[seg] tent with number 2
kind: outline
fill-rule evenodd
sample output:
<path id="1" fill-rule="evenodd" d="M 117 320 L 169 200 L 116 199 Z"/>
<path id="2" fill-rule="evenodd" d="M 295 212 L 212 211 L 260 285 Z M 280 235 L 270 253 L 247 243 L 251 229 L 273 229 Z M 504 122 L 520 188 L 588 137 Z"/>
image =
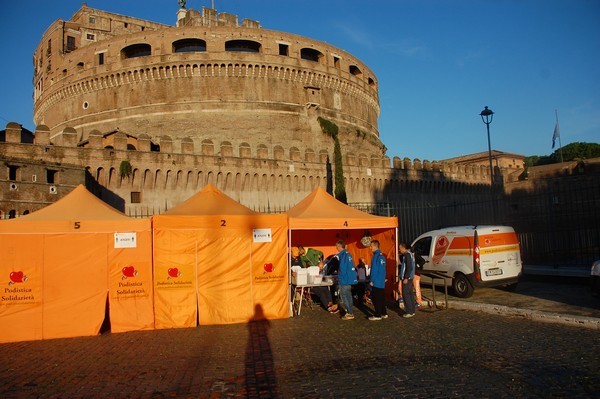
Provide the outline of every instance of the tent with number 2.
<path id="1" fill-rule="evenodd" d="M 154 249 L 155 318 L 156 328 L 194 327 L 198 325 L 241 323 L 256 319 L 284 318 L 289 316 L 288 296 L 287 247 L 287 215 L 271 215 L 258 213 L 240 204 L 209 184 L 186 201 L 164 213 L 153 217 Z"/>

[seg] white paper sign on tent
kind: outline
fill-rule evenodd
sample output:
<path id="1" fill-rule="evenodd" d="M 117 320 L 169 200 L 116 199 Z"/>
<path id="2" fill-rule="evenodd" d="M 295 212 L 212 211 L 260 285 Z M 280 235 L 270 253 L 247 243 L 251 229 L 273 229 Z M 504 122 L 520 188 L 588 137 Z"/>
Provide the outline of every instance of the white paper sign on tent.
<path id="1" fill-rule="evenodd" d="M 272 233 L 270 228 L 264 228 L 260 229 L 253 229 L 253 239 L 254 243 L 267 242 L 272 242 Z"/>
<path id="2" fill-rule="evenodd" d="M 129 233 L 114 233 L 114 248 L 136 248 L 137 246 L 136 234 L 134 231 Z"/>

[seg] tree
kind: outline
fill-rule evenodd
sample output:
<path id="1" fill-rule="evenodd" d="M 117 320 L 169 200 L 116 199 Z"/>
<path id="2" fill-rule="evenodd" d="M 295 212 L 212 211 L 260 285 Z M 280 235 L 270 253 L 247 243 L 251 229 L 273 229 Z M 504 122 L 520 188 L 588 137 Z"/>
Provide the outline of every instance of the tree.
<path id="1" fill-rule="evenodd" d="M 562 148 L 562 152 L 564 161 L 582 160 L 600 157 L 600 144 L 594 143 L 577 142 L 566 145 Z M 560 150 L 556 150 L 551 156 L 558 161 L 560 158 Z"/>
<path id="2" fill-rule="evenodd" d="M 566 162 L 577 160 L 578 161 L 600 157 L 600 144 L 596 143 L 575 142 L 567 145 L 562 148 L 563 160 Z M 560 162 L 560 149 L 556 149 L 551 155 L 539 156 L 535 155 L 533 156 L 529 156 L 524 159 L 525 167 L 546 165 Z"/>

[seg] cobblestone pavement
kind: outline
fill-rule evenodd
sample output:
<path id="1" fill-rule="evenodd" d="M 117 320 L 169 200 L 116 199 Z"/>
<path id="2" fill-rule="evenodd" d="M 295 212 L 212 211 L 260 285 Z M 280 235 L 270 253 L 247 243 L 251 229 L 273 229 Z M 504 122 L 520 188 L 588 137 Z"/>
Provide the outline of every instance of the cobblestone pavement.
<path id="1" fill-rule="evenodd" d="M 387 398 L 405 397 L 420 398 L 539 398 L 558 397 L 581 398 L 596 397 L 600 391 L 600 335 L 597 330 L 542 323 L 522 319 L 454 309 L 434 312 L 420 311 L 412 319 L 402 319 L 398 307 L 389 309 L 390 318 L 379 321 L 368 321 L 364 312 L 356 309 L 356 319 L 345 322 L 321 309 L 306 307 L 297 318 L 244 324 L 114 334 L 106 333 L 101 336 L 0 344 L 0 398 L 215 398 L 238 397 L 265 398 Z"/>

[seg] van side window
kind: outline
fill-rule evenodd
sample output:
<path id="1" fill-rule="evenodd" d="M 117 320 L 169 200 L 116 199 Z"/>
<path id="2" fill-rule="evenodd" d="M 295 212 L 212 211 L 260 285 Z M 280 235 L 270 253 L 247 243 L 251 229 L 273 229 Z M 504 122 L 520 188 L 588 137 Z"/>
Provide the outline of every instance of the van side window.
<path id="1" fill-rule="evenodd" d="M 430 256 L 430 252 L 432 240 L 432 236 L 427 236 L 429 237 L 424 237 L 417 241 L 414 245 L 414 253 L 415 253 L 422 256 Z"/>

